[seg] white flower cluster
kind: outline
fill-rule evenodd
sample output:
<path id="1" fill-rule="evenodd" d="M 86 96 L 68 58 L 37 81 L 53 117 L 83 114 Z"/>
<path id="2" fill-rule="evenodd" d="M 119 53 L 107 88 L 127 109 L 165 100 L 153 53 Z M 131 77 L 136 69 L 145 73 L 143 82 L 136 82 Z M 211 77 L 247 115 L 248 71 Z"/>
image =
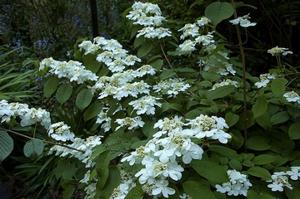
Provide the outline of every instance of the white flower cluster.
<path id="1" fill-rule="evenodd" d="M 59 122 L 57 123 L 51 124 L 48 130 L 48 135 L 54 139 L 58 141 L 66 142 L 67 141 L 74 141 L 75 136 L 73 132 L 70 131 L 70 127 L 63 122 Z"/>
<path id="2" fill-rule="evenodd" d="M 106 39 L 103 37 L 98 37 L 94 38 L 93 42 L 89 41 L 83 41 L 80 45 L 79 43 L 79 48 L 85 51 L 85 54 L 89 54 L 98 52 L 96 60 L 101 63 L 103 63 L 107 66 L 110 71 L 115 72 L 122 72 L 126 67 L 127 66 L 132 66 L 137 62 L 141 62 L 141 59 L 133 55 L 129 55 L 127 50 L 123 49 L 121 44 L 116 40 L 112 39 Z"/>
<path id="3" fill-rule="evenodd" d="M 119 126 L 114 130 L 117 130 L 123 127 L 128 127 L 129 130 L 135 129 L 136 128 L 143 127 L 145 123 L 143 122 L 141 117 L 139 116 L 132 118 L 128 117 L 120 119 L 116 119 L 115 123 L 116 122 Z"/>
<path id="4" fill-rule="evenodd" d="M 295 180 L 300 180 L 300 167 L 298 166 L 292 166 L 291 169 L 285 172 L 274 172 L 272 176 L 271 175 L 271 180 L 267 181 L 272 183 L 267 186 L 273 191 L 277 191 L 281 192 L 284 191 L 284 187 L 286 187 L 289 189 L 293 189 L 292 185 L 289 182 L 289 178 L 292 180 L 297 181 Z"/>
<path id="5" fill-rule="evenodd" d="M 168 28 L 158 27 L 166 20 L 162 15 L 162 13 L 158 5 L 150 3 L 135 2 L 132 6 L 132 9 L 126 17 L 131 20 L 135 22 L 132 23 L 144 26 L 145 27 L 138 31 L 137 37 L 143 36 L 146 38 L 155 38 L 160 39 L 169 36 L 171 36 L 171 33 Z"/>
<path id="6" fill-rule="evenodd" d="M 252 186 L 251 182 L 248 180 L 246 175 L 239 172 L 235 170 L 229 170 L 228 169 L 227 174 L 229 178 L 229 181 L 224 183 L 221 185 L 218 184 L 215 186 L 217 190 L 216 191 L 221 193 L 225 193 L 230 196 L 232 195 L 236 196 L 240 195 L 247 196 L 248 189 Z"/>
<path id="7" fill-rule="evenodd" d="M 225 68 L 221 68 L 218 70 L 218 74 L 223 75 L 221 76 L 226 76 L 230 74 L 233 75 L 237 74 L 236 73 L 236 72 L 233 68 L 232 64 L 226 64 L 226 67 Z"/>
<path id="8" fill-rule="evenodd" d="M 70 80 L 71 82 L 75 81 L 79 84 L 81 84 L 87 81 L 95 81 L 99 78 L 95 74 L 90 71 L 85 69 L 85 65 L 84 67 L 81 62 L 71 60 L 67 62 L 65 61 L 57 61 L 50 57 L 51 58 L 46 58 L 41 61 L 40 65 L 39 70 L 44 70 L 45 68 L 49 68 L 51 69 L 47 72 L 49 73 L 57 76 L 60 78 L 66 78 Z"/>
<path id="9" fill-rule="evenodd" d="M 64 157 L 73 157 L 79 160 L 85 164 L 87 168 L 93 167 L 94 163 L 91 158 L 93 148 L 101 144 L 101 136 L 90 136 L 89 138 L 83 139 L 75 137 L 72 143 L 65 145 L 68 147 L 57 145 L 56 145 L 50 148 L 49 153 L 49 154 L 53 154 L 57 156 Z M 78 150 L 73 150 L 76 149 Z"/>
<path id="10" fill-rule="evenodd" d="M 283 95 L 288 102 L 290 102 L 300 104 L 300 96 L 295 91 L 292 91 L 288 92 Z"/>
<path id="11" fill-rule="evenodd" d="M 276 46 L 266 51 L 273 56 L 277 56 L 281 55 L 285 56 L 289 54 L 293 54 L 294 53 L 287 48 L 284 48 Z"/>
<path id="12" fill-rule="evenodd" d="M 206 51 L 209 51 L 216 48 L 215 43 L 213 36 L 213 32 L 208 32 L 207 34 L 201 35 L 201 31 L 203 27 L 209 23 L 210 21 L 207 17 L 202 17 L 201 19 L 192 24 L 187 24 L 182 28 L 177 31 L 183 32 L 182 33 L 180 37 L 182 40 L 186 39 L 183 43 L 179 45 L 179 51 L 183 53 L 190 53 L 196 50 L 196 45 L 198 44 L 203 46 Z"/>
<path id="13" fill-rule="evenodd" d="M 156 100 L 158 100 L 161 98 L 157 98 L 150 95 L 146 95 L 136 100 L 129 102 L 129 105 L 131 105 L 135 111 L 136 111 L 138 115 L 146 114 L 147 115 L 154 115 L 155 113 L 155 106 L 161 107 L 161 103 Z"/>
<path id="14" fill-rule="evenodd" d="M 224 80 L 218 83 L 215 83 L 210 90 L 214 90 L 221 87 L 226 86 L 231 86 L 229 85 L 236 87 L 236 89 L 239 85 L 240 84 L 236 81 L 228 79 Z"/>
<path id="15" fill-rule="evenodd" d="M 139 178 L 139 182 L 143 185 L 143 189 L 150 195 L 157 196 L 161 195 L 166 198 L 175 193 L 175 190 L 169 186 L 169 178 L 175 181 L 179 181 L 182 177 L 182 173 L 184 170 L 180 163 L 179 156 L 184 164 L 189 164 L 194 159 L 202 159 L 203 149 L 192 141 L 192 139 L 197 139 L 206 137 L 218 140 L 222 143 L 227 143 L 227 139 L 231 138 L 231 136 L 223 131 L 223 129 L 228 127 L 223 118 L 214 117 L 209 117 L 201 114 L 200 116 L 192 120 L 188 120 L 185 124 L 182 118 L 177 116 L 171 119 L 167 118 L 162 119 L 155 123 L 154 127 L 160 130 L 154 134 L 152 139 L 144 146 L 139 147 L 129 155 L 123 158 L 122 162 L 127 161 L 129 165 L 142 164 L 143 168 L 134 175 Z"/>
<path id="16" fill-rule="evenodd" d="M 121 182 L 119 186 L 114 189 L 112 194 L 109 199 L 125 199 L 130 190 L 136 186 L 136 184 L 133 179 L 134 179 L 133 177 L 128 175 L 127 173 L 122 170 L 120 170 L 121 176 Z"/>
<path id="17" fill-rule="evenodd" d="M 33 124 L 40 123 L 44 128 L 48 129 L 51 124 L 51 122 L 50 113 L 45 110 L 40 108 L 37 109 L 33 108 L 29 108 L 28 104 L 16 103 L 9 103 L 5 100 L 1 100 L 0 103 L 0 115 L 1 123 L 6 122 L 10 122 L 11 118 L 18 117 L 22 120 L 20 122 L 21 126 L 29 126 Z"/>
<path id="18" fill-rule="evenodd" d="M 245 15 L 241 17 L 239 17 L 235 19 L 228 21 L 234 25 L 240 25 L 240 26 L 245 28 L 253 26 L 257 25 L 255 24 L 257 23 L 253 22 L 250 21 L 251 17 L 249 15 L 250 14 Z"/>
<path id="19" fill-rule="evenodd" d="M 189 84 L 184 82 L 183 79 L 178 78 L 174 78 L 172 79 L 164 80 L 153 86 L 154 93 L 155 92 L 160 93 L 164 95 L 168 95 L 168 97 L 175 97 L 180 93 L 178 92 L 183 92 L 187 90 L 190 86 Z"/>
<path id="20" fill-rule="evenodd" d="M 261 88 L 266 87 L 271 80 L 275 79 L 275 75 L 267 73 L 265 74 L 261 74 L 259 78 L 260 78 L 260 81 L 255 83 L 255 85 L 257 88 Z"/>

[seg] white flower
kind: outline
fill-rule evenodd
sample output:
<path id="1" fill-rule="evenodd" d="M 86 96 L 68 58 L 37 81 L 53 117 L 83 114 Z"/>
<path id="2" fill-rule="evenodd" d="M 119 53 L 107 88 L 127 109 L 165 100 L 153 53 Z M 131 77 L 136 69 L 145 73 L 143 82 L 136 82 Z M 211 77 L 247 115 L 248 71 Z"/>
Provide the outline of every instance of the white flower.
<path id="1" fill-rule="evenodd" d="M 171 34 L 171 33 L 168 28 L 158 27 L 159 28 L 153 27 L 146 27 L 142 28 L 142 29 L 138 31 L 138 33 L 136 37 L 139 38 L 140 36 L 144 36 L 145 38 L 149 38 L 153 39 L 155 38 L 159 39 L 164 38 L 172 35 Z"/>
<path id="2" fill-rule="evenodd" d="M 195 47 L 196 44 L 197 43 L 191 40 L 186 40 L 181 44 L 179 46 L 179 50 L 185 53 L 189 53 L 197 49 Z"/>
<path id="3" fill-rule="evenodd" d="M 133 118 L 127 117 L 122 119 L 118 119 L 115 121 L 119 126 L 115 129 L 117 130 L 125 126 L 126 128 L 127 126 L 129 130 L 134 129 L 139 127 L 143 127 L 145 123 L 143 122 L 141 117 L 139 116 Z"/>
<path id="4" fill-rule="evenodd" d="M 156 106 L 160 107 L 161 105 L 162 104 L 156 101 L 160 99 L 149 95 L 148 96 L 144 96 L 136 100 L 130 102 L 129 105 L 133 106 L 133 109 L 136 110 L 137 114 L 140 115 L 145 114 L 150 115 L 154 115 L 155 113 L 155 106 Z"/>
<path id="5" fill-rule="evenodd" d="M 218 70 L 218 73 L 223 76 L 230 75 L 228 74 L 235 75 L 236 73 L 236 72 L 233 68 L 232 64 L 229 64 L 225 67 L 227 68 L 222 68 Z"/>
<path id="6" fill-rule="evenodd" d="M 212 22 L 211 21 L 211 20 L 206 17 L 201 17 L 200 19 L 196 21 L 197 25 L 200 27 L 202 27 Z"/>
<path id="7" fill-rule="evenodd" d="M 97 118 L 96 123 L 98 124 L 102 124 L 101 127 L 104 131 L 104 132 L 108 132 L 111 128 L 111 119 L 107 114 L 108 109 L 106 106 L 97 116 Z"/>
<path id="8" fill-rule="evenodd" d="M 285 189 L 283 188 L 286 187 L 289 189 L 293 189 L 293 188 L 289 182 L 288 179 L 287 175 L 289 175 L 285 172 L 274 172 L 272 176 L 271 175 L 271 180 L 266 181 L 272 183 L 267 185 L 273 191 L 277 191 L 281 192 Z"/>
<path id="9" fill-rule="evenodd" d="M 249 15 L 248 13 L 247 15 L 245 15 L 241 17 L 239 17 L 235 19 L 228 21 L 234 25 L 240 25 L 241 27 L 245 27 L 245 28 L 253 26 L 257 25 L 256 24 L 255 22 L 251 22 L 248 20 L 252 18 Z"/>
<path id="10" fill-rule="evenodd" d="M 292 166 L 290 171 L 287 171 L 287 173 L 290 177 L 292 180 L 296 180 L 300 179 L 300 167 L 298 166 Z"/>
<path id="11" fill-rule="evenodd" d="M 180 39 L 185 39 L 187 37 L 194 37 L 199 36 L 199 26 L 198 26 L 195 24 L 185 24 L 185 26 L 178 30 L 178 31 L 182 32 L 182 36 L 181 34 Z"/>
<path id="12" fill-rule="evenodd" d="M 168 187 L 168 181 L 163 180 L 157 181 L 153 186 L 152 191 L 152 195 L 156 196 L 157 195 L 161 194 L 164 196 L 162 197 L 168 198 L 170 194 L 171 195 L 175 194 L 175 190 L 172 188 Z"/>
<path id="13" fill-rule="evenodd" d="M 1 123 L 5 122 L 9 122 L 11 118 L 12 117 L 16 114 L 15 113 L 11 108 L 9 103 L 5 100 L 1 100 L 0 103 L 0 113 Z"/>
<path id="14" fill-rule="evenodd" d="M 284 48 L 276 46 L 277 47 L 274 47 L 268 50 L 267 52 L 273 56 L 277 56 L 281 54 L 281 55 L 285 56 L 289 54 L 293 54 L 294 53 L 287 48 Z"/>
<path id="15" fill-rule="evenodd" d="M 48 135 L 54 139 L 58 141 L 64 141 L 62 142 L 69 141 L 73 141 L 75 137 L 74 132 L 73 134 L 70 130 L 70 127 L 62 122 L 57 122 L 59 123 L 55 123 L 50 126 L 48 131 Z"/>
<path id="16" fill-rule="evenodd" d="M 260 78 L 260 81 L 255 83 L 255 86 L 258 88 L 262 88 L 267 86 L 269 82 L 273 79 L 275 79 L 275 75 L 267 73 L 265 74 L 261 74 L 259 78 Z"/>
<path id="17" fill-rule="evenodd" d="M 164 80 L 155 85 L 154 84 L 153 90 L 156 92 L 161 93 L 167 95 L 169 96 L 167 97 L 175 97 L 180 93 L 178 92 L 183 92 L 187 90 L 190 86 L 190 85 L 184 82 L 183 79 L 175 78 L 173 79 Z"/>
<path id="18" fill-rule="evenodd" d="M 221 185 L 218 184 L 215 186 L 217 190 L 216 191 L 221 193 L 225 193 L 230 196 L 233 195 L 235 196 L 242 195 L 247 197 L 247 194 L 248 190 L 252 185 L 250 181 L 248 180 L 246 175 L 239 172 L 235 170 L 229 170 L 228 169 L 227 174 L 229 178 L 229 182 L 226 182 Z"/>
<path id="19" fill-rule="evenodd" d="M 221 87 L 226 86 L 231 86 L 229 85 L 236 87 L 238 87 L 238 83 L 239 82 L 235 81 L 229 79 L 226 79 L 219 83 L 215 83 L 210 90 L 214 90 Z"/>
<path id="20" fill-rule="evenodd" d="M 300 97 L 296 92 L 292 91 L 288 92 L 283 95 L 286 99 L 288 102 L 294 102 L 300 104 Z"/>

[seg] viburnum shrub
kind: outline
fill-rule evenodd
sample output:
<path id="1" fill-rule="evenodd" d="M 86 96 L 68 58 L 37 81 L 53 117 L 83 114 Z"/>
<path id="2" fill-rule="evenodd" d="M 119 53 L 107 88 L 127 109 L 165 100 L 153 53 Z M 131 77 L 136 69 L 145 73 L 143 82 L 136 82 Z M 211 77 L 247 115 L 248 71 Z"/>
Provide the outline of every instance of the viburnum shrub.
<path id="1" fill-rule="evenodd" d="M 129 52 L 117 40 L 100 37 L 84 41 L 79 44 L 75 54 L 77 60 L 63 61 L 47 58 L 41 61 L 39 70 L 47 81 L 44 87 L 44 96 L 52 100 L 52 104 L 63 109 L 66 121 L 57 121 L 57 114 L 52 115 L 44 109 L 31 108 L 27 104 L 8 102 L 3 99 L 0 103 L 0 116 L 3 127 L 0 135 L 11 143 L 11 139 L 7 133 L 16 133 L 13 127 L 43 127 L 51 139 L 50 148 L 46 148 L 48 155 L 61 157 L 66 161 L 70 158 L 79 160 L 82 164 L 78 169 L 85 172 L 75 173 L 72 181 L 81 183 L 80 187 L 85 191 L 85 198 L 117 199 L 162 198 L 199 199 L 234 198 L 269 199 L 282 198 L 297 199 L 300 194 L 300 154 L 299 147 L 300 131 L 300 98 L 296 91 L 294 74 L 296 70 L 285 65 L 282 61 L 283 56 L 293 53 L 286 48 L 275 47 L 267 51 L 270 55 L 276 57 L 278 64 L 267 73 L 256 77 L 247 72 L 241 32 L 253 27 L 257 24 L 250 21 L 250 14 L 239 17 L 231 4 L 224 2 L 214 2 L 206 8 L 205 15 L 177 29 L 167 28 L 168 22 L 157 4 L 135 2 L 126 17 L 135 25 L 134 38 L 134 48 Z M 228 21 L 236 29 L 241 55 L 236 57 L 230 57 L 231 53 L 225 46 L 226 40 L 215 32 L 216 25 L 233 15 L 234 19 Z M 35 138 L 26 143 L 25 155 L 40 154 L 44 143 L 39 139 Z M 2 152 L 1 160 L 8 156 L 10 146 L 6 145 L 7 153 Z M 74 112 L 79 116 L 73 124 L 70 118 Z M 225 12 L 220 14 L 220 8 Z M 136 51 L 138 56 L 132 54 Z"/>

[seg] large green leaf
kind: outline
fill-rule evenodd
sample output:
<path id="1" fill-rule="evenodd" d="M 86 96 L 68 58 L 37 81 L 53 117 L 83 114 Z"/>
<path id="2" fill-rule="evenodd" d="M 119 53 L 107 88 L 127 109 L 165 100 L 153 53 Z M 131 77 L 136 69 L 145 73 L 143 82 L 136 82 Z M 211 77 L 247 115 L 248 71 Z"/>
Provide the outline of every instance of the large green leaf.
<path id="1" fill-rule="evenodd" d="M 76 105 L 78 108 L 82 110 L 88 106 L 91 102 L 93 97 L 93 93 L 88 89 L 85 88 L 81 90 L 77 96 L 76 101 Z"/>
<path id="2" fill-rule="evenodd" d="M 7 158 L 12 151 L 14 147 L 14 143 L 12 138 L 8 135 L 8 133 L 4 131 L 0 131 L 0 162 L 1 162 L 6 158 Z"/>
<path id="3" fill-rule="evenodd" d="M 235 114 L 231 112 L 229 112 L 225 114 L 225 118 L 226 122 L 229 126 L 230 127 L 236 124 L 239 120 L 239 115 Z"/>
<path id="4" fill-rule="evenodd" d="M 218 88 L 217 88 L 214 90 L 208 91 L 207 97 L 212 100 L 222 98 L 227 96 L 234 92 L 235 88 L 234 86 L 223 86 Z"/>
<path id="5" fill-rule="evenodd" d="M 285 90 L 286 84 L 289 82 L 285 79 L 283 78 L 280 78 L 273 80 L 271 84 L 271 89 L 274 94 L 274 95 L 279 96 L 283 95 L 283 94 Z"/>
<path id="6" fill-rule="evenodd" d="M 140 47 L 139 48 L 137 52 L 137 56 L 139 57 L 143 57 L 149 54 L 151 51 L 153 47 L 151 44 L 145 44 Z"/>
<path id="7" fill-rule="evenodd" d="M 264 154 L 256 156 L 253 160 L 254 164 L 258 165 L 262 165 L 269 164 L 275 161 L 276 161 L 277 157 L 277 156 L 267 154 Z"/>
<path id="8" fill-rule="evenodd" d="M 254 118 L 256 118 L 263 115 L 267 110 L 268 106 L 268 103 L 266 99 L 264 99 L 266 98 L 262 96 L 258 98 L 257 99 L 257 100 L 253 106 L 252 109 L 253 114 Z"/>
<path id="9" fill-rule="evenodd" d="M 196 181 L 187 181 L 183 183 L 183 188 L 186 193 L 190 196 L 192 197 L 190 198 L 195 198 L 195 199 L 203 196 L 204 197 L 205 195 L 205 199 L 216 199 L 216 198 L 213 193 L 208 186 L 203 183 Z"/>
<path id="10" fill-rule="evenodd" d="M 43 89 L 44 96 L 48 98 L 51 97 L 51 96 L 56 90 L 58 86 L 59 80 L 58 78 L 54 77 L 49 77 L 49 78 L 46 82 Z"/>
<path id="11" fill-rule="evenodd" d="M 271 148 L 270 141 L 267 137 L 259 136 L 253 136 L 249 138 L 248 137 L 246 144 L 247 148 L 254 150 L 261 151 L 266 150 Z"/>
<path id="12" fill-rule="evenodd" d="M 205 10 L 205 16 L 209 18 L 213 23 L 215 25 L 216 25 L 222 21 L 229 18 L 233 15 L 234 11 L 234 10 L 233 6 L 229 3 L 225 2 L 221 2 L 217 1 L 218 2 L 214 2 L 207 6 Z"/>
<path id="13" fill-rule="evenodd" d="M 25 156 L 28 157 L 36 155 L 41 155 L 43 151 L 44 148 L 44 144 L 42 140 L 38 139 L 32 139 L 28 141 L 27 141 L 24 146 L 23 151 Z"/>
<path id="14" fill-rule="evenodd" d="M 300 139 L 300 122 L 295 122 L 297 123 L 293 123 L 289 128 L 288 133 L 290 138 L 294 140 Z"/>
<path id="15" fill-rule="evenodd" d="M 289 120 L 289 114 L 285 111 L 281 111 L 283 112 L 279 112 L 272 116 L 270 120 L 272 124 L 273 125 L 280 124 L 285 122 Z"/>
<path id="16" fill-rule="evenodd" d="M 192 168 L 201 176 L 205 178 L 212 183 L 220 183 L 224 182 L 228 180 L 226 170 L 224 167 L 219 165 L 215 162 L 204 160 L 194 160 L 191 165 L 192 165 Z"/>
<path id="17" fill-rule="evenodd" d="M 247 173 L 250 175 L 261 178 L 261 179 L 265 180 L 269 180 L 271 177 L 271 175 L 267 169 L 260 167 L 254 166 L 256 167 L 250 167 L 252 168 L 248 169 Z"/>
<path id="18" fill-rule="evenodd" d="M 62 104 L 68 100 L 71 96 L 72 95 L 73 87 L 69 84 L 64 84 L 60 86 L 57 91 L 55 96 L 56 96 L 57 101 Z"/>
<path id="19" fill-rule="evenodd" d="M 96 168 L 97 175 L 99 178 L 97 185 L 98 188 L 102 189 L 104 186 L 108 178 L 109 174 L 109 165 L 111 158 L 110 153 L 107 151 L 105 151 L 98 156 L 96 160 L 96 164 L 95 168 Z"/>
<path id="20" fill-rule="evenodd" d="M 87 121 L 97 116 L 100 112 L 102 108 L 102 103 L 98 101 L 97 101 L 93 103 L 85 110 L 83 117 L 84 115 L 84 120 Z"/>

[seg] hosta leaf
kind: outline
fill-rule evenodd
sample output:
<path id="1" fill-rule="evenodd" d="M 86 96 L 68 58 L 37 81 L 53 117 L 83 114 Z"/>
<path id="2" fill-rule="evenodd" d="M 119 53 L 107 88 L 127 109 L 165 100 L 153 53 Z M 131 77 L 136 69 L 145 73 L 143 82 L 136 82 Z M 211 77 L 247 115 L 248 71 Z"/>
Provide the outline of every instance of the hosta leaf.
<path id="1" fill-rule="evenodd" d="M 32 139 L 28 141 L 27 141 L 24 146 L 23 151 L 25 156 L 28 157 L 29 157 L 37 155 L 41 155 L 43 151 L 44 147 L 44 144 L 42 140 L 38 139 Z"/>
<path id="2" fill-rule="evenodd" d="M 93 97 L 93 93 L 88 89 L 84 88 L 86 89 L 82 89 L 77 96 L 76 101 L 76 106 L 81 110 L 82 110 L 88 106 L 91 102 Z"/>
<path id="3" fill-rule="evenodd" d="M 8 133 L 4 131 L 0 131 L 0 162 L 1 162 L 6 158 L 7 158 L 12 151 L 14 147 L 14 143 L 12 138 L 10 137 Z"/>
<path id="4" fill-rule="evenodd" d="M 233 15 L 234 11 L 234 10 L 233 6 L 229 3 L 225 2 L 221 2 L 217 1 L 218 2 L 214 2 L 207 6 L 205 10 L 205 16 L 209 18 L 213 23 L 215 25 L 216 25 L 222 21 L 226 19 L 227 19 Z"/>

